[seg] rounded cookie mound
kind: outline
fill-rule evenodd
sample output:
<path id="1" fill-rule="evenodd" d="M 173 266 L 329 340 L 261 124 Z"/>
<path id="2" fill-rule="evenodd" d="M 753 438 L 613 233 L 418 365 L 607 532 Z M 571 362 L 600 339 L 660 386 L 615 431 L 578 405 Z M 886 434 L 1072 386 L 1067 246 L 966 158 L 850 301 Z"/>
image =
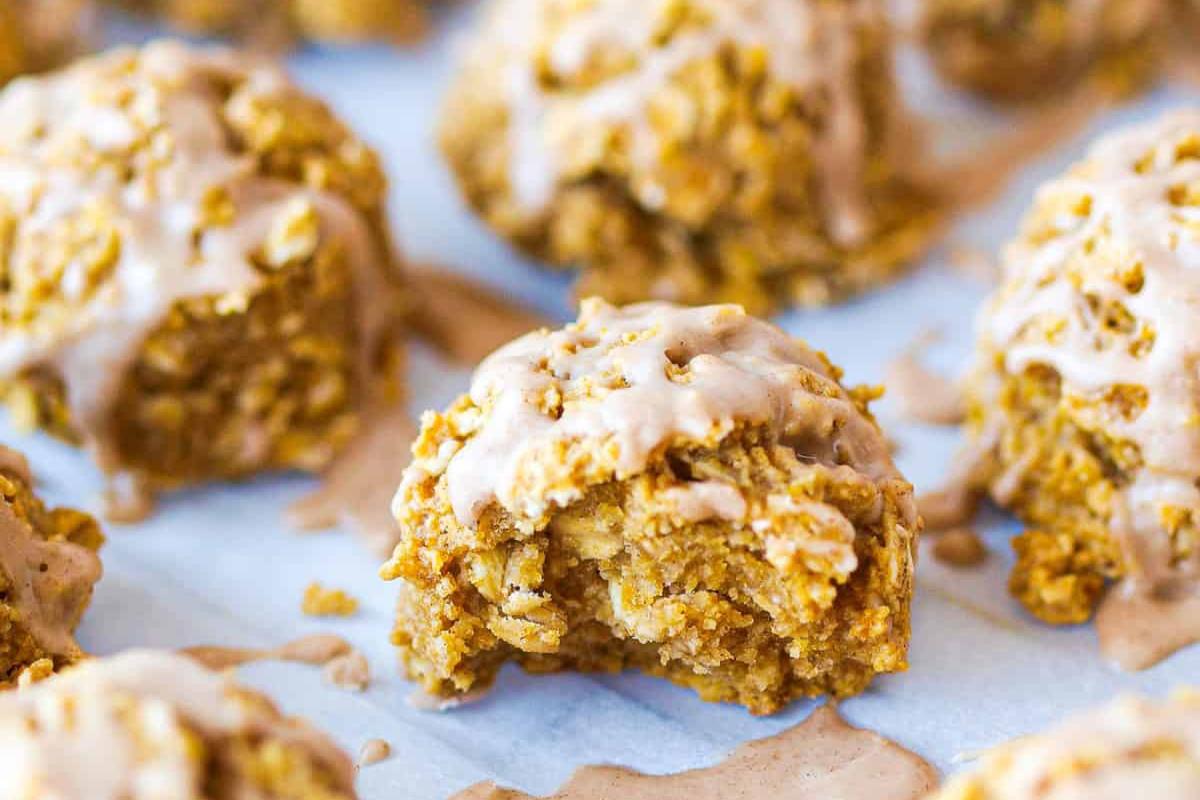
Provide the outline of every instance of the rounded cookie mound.
<path id="1" fill-rule="evenodd" d="M 362 406 L 385 378 L 397 292 L 383 212 L 385 181 L 376 157 L 320 102 L 302 93 L 274 68 L 224 50 L 192 50 L 170 42 L 88 59 L 61 73 L 12 84 L 0 99 L 0 285 L 0 385 L 19 423 L 41 427 L 87 446 L 104 470 L 155 488 L 280 468 L 319 469 L 354 434 Z"/>
<path id="2" fill-rule="evenodd" d="M 440 143 L 468 200 L 498 232 L 554 264 L 583 269 L 580 291 L 618 302 L 652 299 L 689 303 L 735 301 L 756 312 L 788 304 L 821 305 L 889 279 L 922 248 L 933 220 L 931 196 L 907 169 L 919 158 L 892 80 L 889 29 L 874 2 L 807 0 L 497 0 L 491 4 L 444 110 Z"/>
<path id="3" fill-rule="evenodd" d="M 1200 795 L 1200 693 L 1185 689 L 1166 702 L 1133 698 L 1122 699 L 1102 709 L 1078 716 L 1049 731 L 1015 741 L 985 754 L 979 767 L 951 782 L 931 800 L 1070 800 L 1074 798 L 1113 800 L 1139 796 L 1161 800 L 1192 800 Z"/>
<path id="4" fill-rule="evenodd" d="M 1180 594 L 1200 576 L 1200 386 L 1195 367 L 1200 354 L 1196 308 L 1200 306 L 1200 112 L 1183 112 L 1103 138 L 1070 173 L 1042 188 L 1018 238 L 1005 253 L 1003 282 L 979 316 L 978 364 L 969 382 L 970 427 L 989 463 L 985 470 L 992 496 L 1032 526 L 1016 541 L 1017 559 L 1011 590 L 1034 614 L 1054 624 L 1087 620 L 1103 593 L 1107 579 L 1125 577 L 1153 593 Z"/>
<path id="5" fill-rule="evenodd" d="M 0 695 L 0 797 L 53 797 L 62 800 L 145 800 L 167 797 L 183 800 L 354 800 L 354 765 L 327 737 L 298 720 L 283 717 L 265 697 L 241 688 L 180 655 L 149 651 L 133 651 L 119 656 L 89 662 L 19 692 Z"/>
<path id="6" fill-rule="evenodd" d="M 433 694 L 450 696 L 488 685 L 507 659 L 531 671 L 640 669 L 695 687 L 705 699 L 739 702 L 757 713 L 771 713 L 800 695 L 859 693 L 876 674 L 905 668 L 917 518 L 910 488 L 893 466 L 886 443 L 866 407 L 871 391 L 843 389 L 838 372 L 823 356 L 733 305 L 689 309 L 655 302 L 618 309 L 589 299 L 577 322 L 559 331 L 533 333 L 496 352 L 477 371 L 470 391 L 443 413 L 428 413 L 393 508 L 403 536 L 383 576 L 402 579 L 394 641 L 411 676 Z"/>
<path id="7" fill-rule="evenodd" d="M 996 99 L 1010 102 L 1035 100 L 1066 88 L 1091 74 L 1099 77 L 1107 88 L 1125 92 L 1141 86 L 1155 73 L 1167 11 L 1166 0 L 938 0 L 925 0 L 922 10 L 922 37 L 939 71 L 951 81 Z"/>
<path id="8" fill-rule="evenodd" d="M 94 584 L 100 579 L 102 568 L 97 552 L 104 540 L 97 523 L 87 514 L 68 508 L 48 509 L 33 492 L 33 477 L 22 455 L 0 444 L 0 687 L 14 682 L 23 670 L 46 658 L 54 668 L 72 663 L 83 655 L 72 635 L 91 599 Z"/>

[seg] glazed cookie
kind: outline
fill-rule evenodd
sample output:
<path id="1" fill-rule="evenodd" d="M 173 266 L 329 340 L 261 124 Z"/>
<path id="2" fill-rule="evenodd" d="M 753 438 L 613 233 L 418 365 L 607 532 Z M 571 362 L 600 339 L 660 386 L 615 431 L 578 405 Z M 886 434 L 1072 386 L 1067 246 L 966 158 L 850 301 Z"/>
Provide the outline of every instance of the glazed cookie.
<path id="1" fill-rule="evenodd" d="M 56 668 L 74 662 L 83 654 L 72 635 L 91 599 L 93 587 L 102 574 L 97 552 L 104 539 L 94 519 L 81 512 L 64 508 L 47 509 L 33 491 L 33 479 L 24 457 L 0 444 L 0 687 L 13 683 L 24 669 L 43 659 Z"/>
<path id="2" fill-rule="evenodd" d="M 1167 0 L 924 0 L 921 35 L 938 69 L 948 80 L 998 100 L 1023 101 L 1041 99 L 1090 75 L 1098 75 L 1107 87 L 1124 93 L 1139 87 L 1154 75 L 1166 18 Z"/>
<path id="3" fill-rule="evenodd" d="M 0 84 L 20 74 L 42 71 L 56 66 L 77 54 L 86 36 L 87 27 L 92 17 L 93 3 L 89 0 L 5 0 L 0 6 Z"/>
<path id="4" fill-rule="evenodd" d="M 167 22 L 189 32 L 204 34 L 231 35 L 247 41 L 257 41 L 295 38 L 334 42 L 370 40 L 408 40 L 422 33 L 426 26 L 426 0 L 107 0 L 141 12 L 162 16 Z"/>
<path id="5" fill-rule="evenodd" d="M 490 685 L 503 662 L 514 661 L 530 671 L 640 669 L 694 688 L 707 700 L 740 702 L 755 713 L 772 713 L 799 696 L 858 694 L 879 673 L 905 669 L 915 544 L 919 524 L 910 487 L 893 466 L 885 440 L 866 408 L 872 390 L 845 390 L 827 358 L 733 305 L 688 309 L 656 302 L 618 309 L 595 299 L 584 302 L 579 320 L 561 331 L 530 334 L 501 349 L 479 367 L 469 392 L 443 413 L 428 413 L 393 507 L 403 537 L 382 575 L 401 581 L 394 641 L 410 676 L 435 696 L 450 698 Z"/>
<path id="6" fill-rule="evenodd" d="M 55 798 L 59 800 L 150 800 L 169 797 L 175 800 L 353 800 L 354 763 L 325 736 L 298 719 L 282 717 L 269 700 L 199 666 L 184 656 L 152 651 L 135 651 L 111 658 L 90 661 L 19 692 L 0 696 L 0 796 L 8 798 Z"/>
<path id="7" fill-rule="evenodd" d="M 1119 800 L 1136 796 L 1164 800 L 1193 800 L 1200 795 L 1200 694 L 1188 689 L 1163 702 L 1134 698 L 1123 699 L 1097 711 L 1080 715 L 1050 731 L 1014 741 L 985 755 L 979 767 L 953 780 L 931 800 Z"/>
<path id="8" fill-rule="evenodd" d="M 170 42 L 90 58 L 64 72 L 12 85 L 0 99 L 0 276 L 0 387 L 19 426 L 43 428 L 86 447 L 121 491 L 151 490 L 275 469 L 318 470 L 354 435 L 364 406 L 388 384 L 398 352 L 390 332 L 399 298 L 384 219 L 385 181 L 377 158 L 323 104 L 299 91 L 273 68 L 224 50 L 192 50 Z"/>
<path id="9" fill-rule="evenodd" d="M 822 305 L 894 277 L 924 246 L 935 218 L 931 196 L 914 175 L 920 152 L 892 81 L 889 28 L 874 0 L 495 0 L 488 9 L 444 110 L 440 137 L 443 150 L 469 203 L 502 235 L 551 264 L 582 269 L 580 293 L 601 295 L 615 302 L 652 299 L 689 303 L 732 301 L 758 312 L 789 304 Z"/>
<path id="10" fill-rule="evenodd" d="M 969 379 L 969 426 L 981 458 L 980 471 L 993 498 L 1019 515 L 1030 527 L 1014 542 L 1018 557 L 1010 589 L 1032 613 L 1051 623 L 1077 623 L 1090 618 L 1110 579 L 1126 578 L 1121 597 L 1138 593 L 1164 601 L 1194 594 L 1200 574 L 1200 380 L 1194 370 L 1200 351 L 1196 312 L 1200 297 L 1200 113 L 1189 110 L 1101 139 L 1079 165 L 1042 188 L 1017 240 L 1006 250 L 1002 283 L 979 316 L 978 364 Z"/>

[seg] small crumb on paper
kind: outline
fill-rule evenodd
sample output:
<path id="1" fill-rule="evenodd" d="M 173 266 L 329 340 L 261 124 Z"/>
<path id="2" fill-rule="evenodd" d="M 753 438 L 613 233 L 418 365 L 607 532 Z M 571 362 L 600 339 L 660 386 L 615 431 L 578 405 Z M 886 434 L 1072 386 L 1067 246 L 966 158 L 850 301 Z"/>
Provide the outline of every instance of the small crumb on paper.
<path id="1" fill-rule="evenodd" d="M 327 588 L 314 580 L 305 590 L 301 606 L 302 611 L 305 615 L 314 616 L 351 616 L 358 611 L 358 600 L 341 589 Z"/>
<path id="2" fill-rule="evenodd" d="M 955 528 L 938 534 L 933 544 L 933 555 L 940 562 L 955 568 L 968 568 L 980 565 L 987 559 L 988 553 L 987 547 L 975 530 L 971 528 Z"/>
<path id="3" fill-rule="evenodd" d="M 377 738 L 366 741 L 359 752 L 358 767 L 360 768 L 378 763 L 388 758 L 392 754 L 391 746 L 387 741 Z"/>

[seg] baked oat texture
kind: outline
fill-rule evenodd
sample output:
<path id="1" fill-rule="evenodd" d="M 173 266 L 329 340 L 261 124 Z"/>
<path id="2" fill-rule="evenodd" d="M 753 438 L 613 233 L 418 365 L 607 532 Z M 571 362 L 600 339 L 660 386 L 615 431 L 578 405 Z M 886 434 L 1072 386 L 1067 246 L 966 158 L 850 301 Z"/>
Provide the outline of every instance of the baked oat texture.
<path id="1" fill-rule="evenodd" d="M 46 70 L 59 65 L 79 53 L 86 40 L 87 27 L 95 7 L 92 0 L 5 0 L 0 6 L 0 84 L 22 74 Z"/>
<path id="2" fill-rule="evenodd" d="M 191 33 L 235 36 L 249 42 L 274 44 L 293 39 L 304 39 L 328 42 L 350 42 L 366 40 L 408 41 L 419 37 L 427 27 L 427 0 L 107 0 L 112 3 L 145 13 L 161 16 L 170 24 Z"/>
<path id="3" fill-rule="evenodd" d="M 1042 100 L 1092 76 L 1107 90 L 1125 94 L 1141 87 L 1156 74 L 1168 18 L 1168 0 L 923 0 L 921 34 L 939 72 L 951 81 L 997 100 L 1015 102 Z"/>
<path id="4" fill-rule="evenodd" d="M 951 780 L 932 800 L 1124 800 L 1135 796 L 1162 800 L 1193 800 L 1200 795 L 1200 694 L 1194 690 L 1182 690 L 1169 700 L 1155 701 L 1132 697 L 1119 700 L 1097 711 L 1081 714 L 1045 733 L 1017 740 L 985 754 L 979 766 L 962 776 Z"/>
<path id="5" fill-rule="evenodd" d="M 382 576 L 401 581 L 394 641 L 409 675 L 433 695 L 450 697 L 489 686 L 503 662 L 514 661 L 531 672 L 643 670 L 694 688 L 706 700 L 738 702 L 756 713 L 772 713 L 797 697 L 821 694 L 851 695 L 862 691 L 876 674 L 905 669 L 917 519 L 910 486 L 893 467 L 883 436 L 866 408 L 872 390 L 842 388 L 838 370 L 822 355 L 733 305 L 689 309 L 655 302 L 618 309 L 594 298 L 584 302 L 579 320 L 562 330 L 531 333 L 497 352 L 477 371 L 470 391 L 443 413 L 428 413 L 393 507 L 403 535 Z"/>
<path id="6" fill-rule="evenodd" d="M 300 91 L 273 67 L 227 50 L 193 49 L 167 41 L 90 58 L 62 72 L 13 84 L 0 97 L 0 296 L 0 389 L 20 426 L 39 427 L 86 446 L 106 472 L 154 489 L 281 468 L 319 469 L 354 436 L 364 404 L 391 379 L 390 363 L 399 355 L 389 331 L 399 297 L 384 220 L 385 181 L 377 157 L 320 102 Z"/>
<path id="7" fill-rule="evenodd" d="M 68 508 L 47 508 L 33 492 L 33 478 L 22 455 L 0 444 L 0 688 L 15 683 L 21 672 L 44 658 L 56 667 L 71 664 L 83 655 L 72 635 L 91 599 L 93 587 L 102 574 L 97 552 L 104 540 L 97 523 L 87 514 Z"/>
<path id="8" fill-rule="evenodd" d="M 1195 367 L 1200 354 L 1200 332 L 1195 313 L 1200 296 L 1200 112 L 1185 111 L 1102 138 L 1082 162 L 1041 189 L 1016 241 L 1005 252 L 1002 284 L 980 313 L 977 364 L 968 382 L 969 429 L 988 460 L 981 471 L 994 498 L 1022 518 L 1029 527 L 1016 541 L 1017 561 L 1011 580 L 1011 592 L 1037 616 L 1054 624 L 1088 620 L 1110 579 L 1125 577 L 1166 594 L 1200 579 L 1200 386 Z"/>
<path id="9" fill-rule="evenodd" d="M 789 304 L 822 305 L 891 279 L 923 248 L 936 218 L 931 194 L 914 175 L 920 148 L 891 78 L 890 31 L 877 3 L 867 0 L 493 0 L 475 36 L 442 113 L 440 144 L 468 201 L 494 229 L 527 251 L 557 266 L 582 269 L 579 291 L 622 303 L 650 298 L 685 303 L 736 302 L 755 313 Z"/>
<path id="10" fill-rule="evenodd" d="M 199 666 L 184 656 L 155 651 L 133 651 L 116 657 L 86 662 L 42 683 L 0 697 L 0 796 L 11 798 L 55 798 L 59 800 L 320 800 L 350 800 L 355 797 L 353 762 L 326 737 L 300 720 L 283 717 L 269 700 Z"/>

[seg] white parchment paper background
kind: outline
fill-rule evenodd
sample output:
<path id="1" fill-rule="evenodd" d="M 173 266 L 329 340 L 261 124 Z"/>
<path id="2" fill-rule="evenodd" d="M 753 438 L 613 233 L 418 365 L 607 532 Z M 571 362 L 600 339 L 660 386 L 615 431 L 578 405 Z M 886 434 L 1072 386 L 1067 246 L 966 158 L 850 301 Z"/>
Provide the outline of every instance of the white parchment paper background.
<path id="1" fill-rule="evenodd" d="M 300 477 L 274 477 L 239 486 L 207 488 L 174 495 L 143 526 L 107 528 L 111 539 L 103 554 L 106 573 L 80 634 L 86 649 L 104 655 L 132 646 L 274 645 L 306 633 L 329 630 L 346 636 L 369 656 L 376 679 L 364 695 L 324 686 L 317 670 L 295 665 L 259 664 L 241 670 L 247 681 L 270 692 L 286 710 L 310 717 L 354 753 L 369 737 L 389 740 L 395 754 L 362 772 L 359 790 L 367 800 L 434 799 L 486 777 L 533 792 L 551 792 L 579 765 L 610 761 L 656 773 L 708 765 L 741 742 L 771 734 L 804 718 L 814 705 L 802 702 L 773 719 L 754 719 L 738 707 L 703 704 L 689 691 L 638 675 L 530 677 L 509 669 L 485 701 L 445 714 L 415 711 L 404 703 L 411 687 L 398 676 L 387 640 L 394 589 L 376 578 L 377 561 L 345 533 L 298 535 L 282 525 L 280 510 L 312 485 Z M 879 680 L 868 694 L 843 704 L 846 717 L 903 742 L 949 772 L 957 756 L 1045 725 L 1067 713 L 1130 689 L 1161 693 L 1185 681 L 1200 682 L 1200 646 L 1142 674 L 1122 674 L 1101 662 L 1091 628 L 1053 630 L 1033 622 L 1004 593 L 1013 523 L 995 513 L 987 530 L 994 555 L 984 569 L 953 572 L 926 556 L 920 564 L 910 672 Z M 379 48 L 303 52 L 291 60 L 297 79 L 329 100 L 384 155 L 392 180 L 392 217 L 398 238 L 413 260 L 440 262 L 473 275 L 563 321 L 572 316 L 567 278 L 544 272 L 516 257 L 464 212 L 432 142 L 437 101 L 451 71 L 453 44 L 472 11 L 464 6 L 440 22 L 440 32 L 423 47 L 405 52 Z M 930 361 L 949 372 L 962 367 L 969 353 L 973 313 L 987 288 L 950 270 L 945 246 L 908 279 L 851 304 L 828 311 L 783 316 L 777 321 L 842 364 L 851 383 L 879 382 L 887 361 L 930 325 L 946 334 Z M 918 56 L 904 54 L 901 71 L 914 104 L 933 119 L 941 147 L 959 149 L 1004 128 L 1005 118 L 945 92 L 925 76 Z M 1012 233 L 1037 184 L 1081 154 L 1082 138 L 1030 166 L 991 209 L 961 221 L 950 241 L 994 253 Z M 94 509 L 101 482 L 81 454 L 44 437 L 18 438 L 0 415 L 0 439 L 27 452 L 50 500 Z M 918 488 L 936 486 L 955 449 L 954 433 L 899 423 L 885 401 L 878 408 L 882 420 L 902 446 L 899 463 Z M 410 373 L 413 411 L 443 404 L 466 387 L 467 373 L 447 368 L 418 346 Z M 351 590 L 364 604 L 358 616 L 345 621 L 312 620 L 298 612 L 302 590 L 313 579 Z M 1190 101 L 1186 90 L 1160 90 L 1095 121 L 1090 134 Z M 114 39 L 137 39 L 146 31 L 121 27 Z"/>

